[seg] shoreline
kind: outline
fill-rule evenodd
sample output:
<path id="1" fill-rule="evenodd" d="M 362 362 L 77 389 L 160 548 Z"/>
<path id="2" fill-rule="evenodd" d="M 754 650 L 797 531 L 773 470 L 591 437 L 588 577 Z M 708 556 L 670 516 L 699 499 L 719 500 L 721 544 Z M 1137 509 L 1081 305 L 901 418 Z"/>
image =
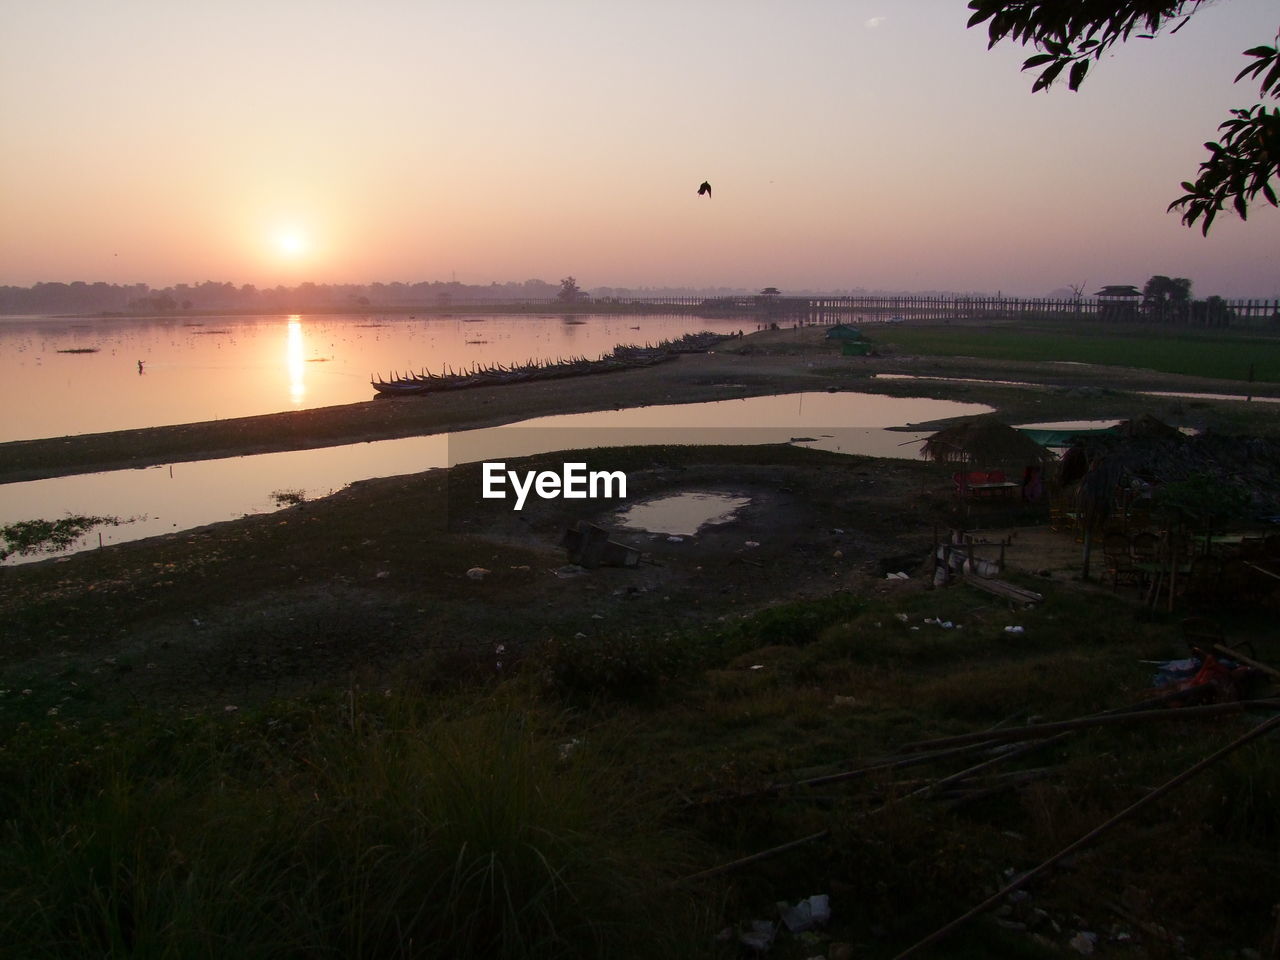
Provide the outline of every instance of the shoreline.
<path id="1" fill-rule="evenodd" d="M 685 355 L 659 366 L 554 381 L 510 384 L 229 419 L 0 443 L 0 484 L 180 462 L 315 448 L 489 427 L 545 415 L 579 413 L 618 408 L 724 400 L 771 394 L 826 390 L 853 391 L 892 396 L 918 396 L 986 403 L 1005 419 L 1023 422 L 1125 418 L 1144 412 L 1188 426 L 1225 432 L 1271 432 L 1275 428 L 1242 400 L 1208 402 L 1138 395 L 1144 389 L 1226 394 L 1243 389 L 1243 384 L 1126 368 L 984 360 L 935 356 L 842 357 L 821 341 L 821 328 L 759 332 L 714 353 Z M 961 382 L 977 379 L 1025 381 L 1031 385 Z M 875 379 L 875 374 L 896 374 L 923 379 Z M 1270 395 L 1257 384 L 1252 384 L 1256 396 Z M 946 420 L 916 426 L 934 427 Z"/>

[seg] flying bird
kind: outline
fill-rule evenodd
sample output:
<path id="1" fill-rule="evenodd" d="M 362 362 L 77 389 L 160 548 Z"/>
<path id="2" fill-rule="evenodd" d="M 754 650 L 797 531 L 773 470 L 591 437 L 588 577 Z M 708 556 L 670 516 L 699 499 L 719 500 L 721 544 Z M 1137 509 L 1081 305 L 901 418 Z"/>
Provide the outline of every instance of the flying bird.
<path id="1" fill-rule="evenodd" d="M 711 196 L 711 187 L 708 181 L 703 181 L 698 189 L 698 195 L 704 195 Z"/>

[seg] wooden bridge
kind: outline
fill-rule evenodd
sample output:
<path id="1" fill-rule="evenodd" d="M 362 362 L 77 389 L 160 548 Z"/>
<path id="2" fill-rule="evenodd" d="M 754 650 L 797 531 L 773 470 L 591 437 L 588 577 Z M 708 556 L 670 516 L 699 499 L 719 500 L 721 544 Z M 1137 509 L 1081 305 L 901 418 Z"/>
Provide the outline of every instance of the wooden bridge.
<path id="1" fill-rule="evenodd" d="M 880 321 L 893 319 L 916 320 L 1023 319 L 1079 316 L 1091 318 L 1141 321 L 1156 319 L 1142 313 L 1137 303 L 1121 304 L 1102 298 L 1032 298 L 948 296 L 828 296 L 736 295 L 720 297 L 608 297 L 585 301 L 579 306 L 616 307 L 650 310 L 666 308 L 712 315 L 753 315 L 791 323 L 820 324 L 847 320 Z M 1246 300 L 1193 301 L 1178 306 L 1158 322 L 1199 326 L 1259 326 L 1280 321 L 1280 299 Z"/>

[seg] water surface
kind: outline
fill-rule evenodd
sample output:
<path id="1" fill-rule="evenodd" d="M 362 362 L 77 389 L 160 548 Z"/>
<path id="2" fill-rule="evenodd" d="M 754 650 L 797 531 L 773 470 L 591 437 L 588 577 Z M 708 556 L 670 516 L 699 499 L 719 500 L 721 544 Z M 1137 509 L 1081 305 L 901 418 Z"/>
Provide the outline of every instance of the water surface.
<path id="1" fill-rule="evenodd" d="M 44 318 L 0 318 L 0 442 L 198 422 L 373 400 L 370 377 L 426 368 L 432 370 L 575 356 L 597 357 L 621 343 L 654 343 L 704 329 L 727 334 L 755 327 L 743 319 L 655 316 L 584 315 L 567 320 L 550 313 L 542 316 L 504 315 L 431 318 L 378 314 L 86 319 Z"/>
<path id="2" fill-rule="evenodd" d="M 681 536 L 694 536 L 702 527 L 727 522 L 742 508 L 751 503 L 751 497 L 708 491 L 687 491 L 678 494 L 656 498 L 635 504 L 615 515 L 617 522 L 623 529 Z"/>
<path id="3" fill-rule="evenodd" d="M 181 463 L 144 469 L 106 472 L 3 485 L 0 497 L 0 525 L 37 518 L 55 519 L 69 514 L 142 518 L 128 524 L 90 532 L 75 549 L 111 544 L 279 509 L 278 492 L 296 492 L 308 499 L 324 496 L 358 480 L 405 474 L 458 464 L 569 450 L 621 445 L 802 443 L 848 453 L 914 459 L 929 431 L 903 432 L 885 428 L 934 419 L 991 412 L 985 405 L 919 398 L 901 398 L 845 392 L 792 394 L 544 417 L 493 428 L 307 450 Z"/>

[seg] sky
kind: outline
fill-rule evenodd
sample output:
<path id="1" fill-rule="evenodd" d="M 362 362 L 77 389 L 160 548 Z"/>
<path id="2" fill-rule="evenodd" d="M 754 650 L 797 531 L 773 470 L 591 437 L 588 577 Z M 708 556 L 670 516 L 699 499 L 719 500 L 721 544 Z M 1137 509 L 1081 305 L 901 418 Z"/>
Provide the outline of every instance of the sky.
<path id="1" fill-rule="evenodd" d="M 1019 68 L 1032 51 L 1006 42 L 989 51 L 984 28 L 968 29 L 965 0 L 226 0 L 197 4 L 157 0 L 0 0 L 0 284 L 82 280 L 162 286 L 211 280 L 262 286 L 458 279 L 468 284 L 576 277 L 580 286 L 980 291 L 1039 296 L 1067 285 L 1141 284 L 1154 273 L 1191 278 L 1195 296 L 1280 297 L 1280 210 L 1256 205 L 1247 223 L 1222 213 L 1207 238 L 1165 209 L 1195 172 L 1228 109 L 1257 103 L 1257 83 L 1232 84 L 1247 47 L 1273 42 L 1280 20 L 1275 0 L 1222 0 L 1205 6 L 1177 35 L 1128 42 L 1095 67 L 1079 92 L 1030 93 L 1034 75 Z"/>

